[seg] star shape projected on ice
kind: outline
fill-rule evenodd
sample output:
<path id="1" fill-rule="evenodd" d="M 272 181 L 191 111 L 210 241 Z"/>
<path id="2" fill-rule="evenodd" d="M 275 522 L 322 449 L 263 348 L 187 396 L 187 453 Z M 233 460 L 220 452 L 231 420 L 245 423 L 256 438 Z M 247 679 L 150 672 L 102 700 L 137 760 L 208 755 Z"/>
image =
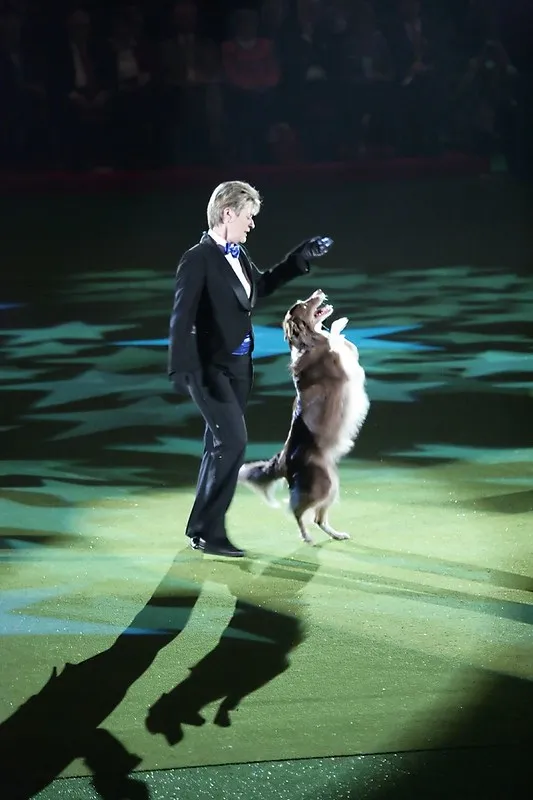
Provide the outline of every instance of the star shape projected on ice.
<path id="1" fill-rule="evenodd" d="M 533 462 L 533 448 L 486 448 L 470 446 L 463 446 L 437 442 L 432 444 L 420 444 L 408 450 L 389 451 L 387 455 L 404 458 L 458 460 L 473 463 L 503 465 L 501 464 L 529 463 Z"/>
<path id="2" fill-rule="evenodd" d="M 21 346 L 14 344 L 10 346 L 4 346 L 2 349 L 8 358 L 16 360 L 23 359 L 31 359 L 54 356 L 54 357 L 71 356 L 95 347 L 90 344 L 82 344 L 79 342 L 67 344 L 60 341 L 51 341 L 44 341 L 32 345 L 28 344 Z"/>
<path id="3" fill-rule="evenodd" d="M 46 396 L 33 404 L 33 408 L 43 408 L 117 394 L 125 393 L 132 397 L 136 395 L 157 394 L 169 393 L 173 391 L 170 383 L 163 372 L 152 375 L 127 375 L 91 370 L 66 380 L 16 384 L 1 386 L 0 389 L 7 391 L 18 391 L 47 392 Z"/>
<path id="4" fill-rule="evenodd" d="M 44 341 L 64 342 L 81 340 L 98 341 L 104 338 L 105 334 L 132 327 L 131 325 L 104 325 L 88 324 L 84 322 L 70 322 L 47 328 L 38 327 L 34 328 L 8 329 L 2 331 L 2 335 L 15 339 L 14 345 L 18 346 L 40 344 Z"/>
<path id="5" fill-rule="evenodd" d="M 465 371 L 465 377 L 480 377 L 504 373 L 512 373 L 533 372 L 533 355 L 530 353 L 520 353 L 509 351 L 487 351 L 477 355 L 477 357 L 469 366 Z"/>
<path id="6" fill-rule="evenodd" d="M 19 303 L 1 303 L 0 301 L 0 311 L 2 311 L 14 309 L 23 307 L 23 304 Z"/>
<path id="7" fill-rule="evenodd" d="M 18 461 L 9 459 L 11 460 L 0 461 L 0 476 L 13 474 L 24 475 L 32 477 L 58 479 L 75 479 L 80 477 L 80 473 L 74 470 L 76 462 L 69 462 L 64 460 L 56 461 L 50 460 L 30 461 L 22 460 Z"/>
<path id="8" fill-rule="evenodd" d="M 14 474 L 44 480 L 48 479 L 54 481 L 88 483 L 107 486 L 136 484 L 145 485 L 149 477 L 149 469 L 131 466 L 112 467 L 108 465 L 104 467 L 95 467 L 81 461 L 70 461 L 63 460 L 56 462 L 52 460 L 26 461 L 9 460 L 0 462 L 0 486 L 2 482 L 1 476 L 10 476 Z"/>
<path id="9" fill-rule="evenodd" d="M 40 486 L 22 487 L 17 487 L 17 492 L 35 495 L 43 495 L 51 498 L 55 498 L 65 505 L 87 505 L 94 502 L 101 501 L 103 496 L 108 500 L 116 498 L 121 499 L 139 491 L 138 485 L 132 486 L 124 485 L 111 487 L 107 483 L 92 481 L 61 481 L 45 478 Z M 125 482 L 126 477 L 122 476 Z"/>
<path id="10" fill-rule="evenodd" d="M 141 452 L 154 453 L 162 454 L 167 453 L 200 457 L 203 451 L 203 439 L 190 439 L 182 437 L 157 437 L 156 442 L 149 444 L 115 445 L 107 445 L 106 449 L 111 450 Z"/>
<path id="11" fill-rule="evenodd" d="M 150 348 L 121 348 L 110 352 L 106 355 L 86 356 L 75 358 L 46 359 L 46 363 L 61 365 L 72 364 L 81 366 L 86 365 L 92 366 L 97 365 L 99 370 L 103 372 L 120 373 L 142 369 L 151 366 L 162 374 L 166 374 L 166 353 Z"/>
<path id="12" fill-rule="evenodd" d="M 40 369 L 27 370 L 19 368 L 14 367 L 10 368 L 0 368 L 0 382 L 18 380 L 25 381 L 36 377 L 44 371 Z"/>
<path id="13" fill-rule="evenodd" d="M 25 419 L 33 419 L 71 423 L 76 426 L 53 437 L 54 441 L 84 436 L 131 427 L 145 429 L 150 426 L 169 428 L 181 424 L 190 418 L 198 415 L 193 403 L 167 403 L 158 397 L 143 400 L 114 409 L 58 413 L 34 414 L 25 415 Z"/>
<path id="14" fill-rule="evenodd" d="M 383 338 L 394 334 L 417 330 L 421 326 L 415 325 L 403 325 L 399 326 L 380 326 L 356 329 L 347 329 L 344 336 L 360 349 L 377 349 L 423 351 L 437 349 L 432 347 L 415 342 L 387 340 Z M 288 348 L 283 336 L 282 329 L 259 325 L 254 327 L 255 347 L 253 355 L 255 359 L 259 359 L 282 354 L 288 352 Z M 155 339 L 153 340 L 125 340 L 114 342 L 118 346 L 141 347 L 168 347 L 168 339 Z"/>

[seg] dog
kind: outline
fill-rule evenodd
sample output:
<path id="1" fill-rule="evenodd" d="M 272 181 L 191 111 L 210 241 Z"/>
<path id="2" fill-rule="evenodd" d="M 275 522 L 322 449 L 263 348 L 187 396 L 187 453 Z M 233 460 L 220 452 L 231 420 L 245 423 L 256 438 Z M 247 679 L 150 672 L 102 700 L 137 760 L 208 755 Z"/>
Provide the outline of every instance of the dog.
<path id="1" fill-rule="evenodd" d="M 295 303 L 285 315 L 282 326 L 291 354 L 290 368 L 296 392 L 290 429 L 283 449 L 269 460 L 246 463 L 240 469 L 238 481 L 259 492 L 268 503 L 275 505 L 274 491 L 278 480 L 286 479 L 289 489 L 289 504 L 299 528 L 301 538 L 305 543 L 314 544 L 303 516 L 313 511 L 315 524 L 334 539 L 349 539 L 349 533 L 336 531 L 328 522 L 328 511 L 339 495 L 338 461 L 350 451 L 368 414 L 370 403 L 365 387 L 366 379 L 364 370 L 360 364 L 357 348 L 341 334 L 349 320 L 344 318 L 334 321 L 329 332 L 323 328 L 323 322 L 333 314 L 334 308 L 325 302 L 327 298 L 321 290 L 317 290 L 306 300 Z"/>

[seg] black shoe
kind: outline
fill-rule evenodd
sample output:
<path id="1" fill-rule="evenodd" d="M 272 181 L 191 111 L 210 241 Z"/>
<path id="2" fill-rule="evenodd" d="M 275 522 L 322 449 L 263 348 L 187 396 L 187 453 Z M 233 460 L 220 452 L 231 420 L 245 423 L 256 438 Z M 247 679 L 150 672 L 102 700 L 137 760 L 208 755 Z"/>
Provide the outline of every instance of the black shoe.
<path id="1" fill-rule="evenodd" d="M 197 550 L 203 551 L 205 546 L 205 540 L 198 536 L 190 536 L 189 539 L 189 545 L 192 549 Z"/>
<path id="2" fill-rule="evenodd" d="M 193 537 L 191 540 L 190 545 L 193 549 L 198 550 L 206 554 L 218 556 L 238 558 L 245 556 L 245 551 L 237 548 L 228 541 L 217 543 L 208 543 L 203 539 L 199 537 Z"/>

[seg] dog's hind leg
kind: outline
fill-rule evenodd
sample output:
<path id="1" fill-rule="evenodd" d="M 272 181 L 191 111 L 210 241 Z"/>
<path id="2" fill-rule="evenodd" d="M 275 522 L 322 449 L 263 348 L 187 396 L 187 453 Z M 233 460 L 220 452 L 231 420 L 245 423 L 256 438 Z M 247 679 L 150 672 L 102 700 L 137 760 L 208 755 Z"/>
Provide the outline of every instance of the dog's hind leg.
<path id="1" fill-rule="evenodd" d="M 309 509 L 302 511 L 298 509 L 294 510 L 293 508 L 293 512 L 300 531 L 300 535 L 302 540 L 308 544 L 314 544 L 313 540 L 308 531 L 304 519 L 305 511 Z"/>
<path id="2" fill-rule="evenodd" d="M 315 522 L 321 513 L 327 510 L 337 495 L 338 483 L 335 473 L 328 464 L 315 457 L 308 460 L 306 464 L 299 469 L 304 478 L 293 479 L 290 483 L 290 507 L 296 519 L 303 541 L 312 544 L 313 542 L 305 524 L 304 515 L 308 512 L 314 512 Z M 338 538 L 345 538 L 340 533 Z M 328 534 L 333 536 L 329 529 Z"/>
<path id="3" fill-rule="evenodd" d="M 350 537 L 349 533 L 336 531 L 329 523 L 327 513 L 328 515 L 329 504 L 324 505 L 317 509 L 315 515 L 315 523 L 327 534 L 333 539 L 340 540 L 349 539 Z"/>
<path id="4" fill-rule="evenodd" d="M 333 539 L 339 540 L 350 539 L 349 533 L 336 531 L 330 524 L 328 518 L 328 510 L 338 497 L 339 491 L 339 484 L 338 475 L 332 467 L 329 471 L 329 476 L 331 484 L 329 495 L 322 503 L 316 506 L 314 521 L 321 529 Z"/>
<path id="5" fill-rule="evenodd" d="M 304 517 L 307 512 L 313 509 L 314 505 L 313 500 L 306 494 L 301 492 L 296 484 L 290 487 L 289 505 L 298 525 L 300 533 L 301 539 L 308 544 L 313 544 L 313 540 L 308 531 L 305 522 Z"/>

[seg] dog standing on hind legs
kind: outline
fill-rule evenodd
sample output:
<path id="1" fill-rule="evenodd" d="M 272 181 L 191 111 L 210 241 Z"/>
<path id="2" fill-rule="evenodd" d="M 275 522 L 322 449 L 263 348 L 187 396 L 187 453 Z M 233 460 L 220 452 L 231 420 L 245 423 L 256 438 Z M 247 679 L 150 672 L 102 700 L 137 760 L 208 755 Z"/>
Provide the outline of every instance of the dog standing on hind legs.
<path id="1" fill-rule="evenodd" d="M 351 450 L 369 410 L 369 400 L 365 388 L 365 373 L 359 362 L 357 348 L 341 334 L 348 321 L 345 317 L 334 322 L 329 333 L 321 325 L 334 312 L 331 305 L 323 305 L 327 297 L 318 289 L 306 301 L 299 301 L 289 309 L 283 321 L 283 331 L 291 353 L 291 371 L 296 392 L 290 429 L 283 449 L 269 460 L 244 464 L 239 471 L 239 481 L 260 493 L 268 503 L 274 504 L 274 489 L 278 480 L 285 479 L 289 485 L 290 506 L 298 525 L 303 541 L 313 544 L 305 519 L 312 512 L 315 524 L 334 539 L 347 539 L 349 534 L 336 531 L 328 522 L 328 511 L 338 497 L 339 491 L 338 461 Z"/>

